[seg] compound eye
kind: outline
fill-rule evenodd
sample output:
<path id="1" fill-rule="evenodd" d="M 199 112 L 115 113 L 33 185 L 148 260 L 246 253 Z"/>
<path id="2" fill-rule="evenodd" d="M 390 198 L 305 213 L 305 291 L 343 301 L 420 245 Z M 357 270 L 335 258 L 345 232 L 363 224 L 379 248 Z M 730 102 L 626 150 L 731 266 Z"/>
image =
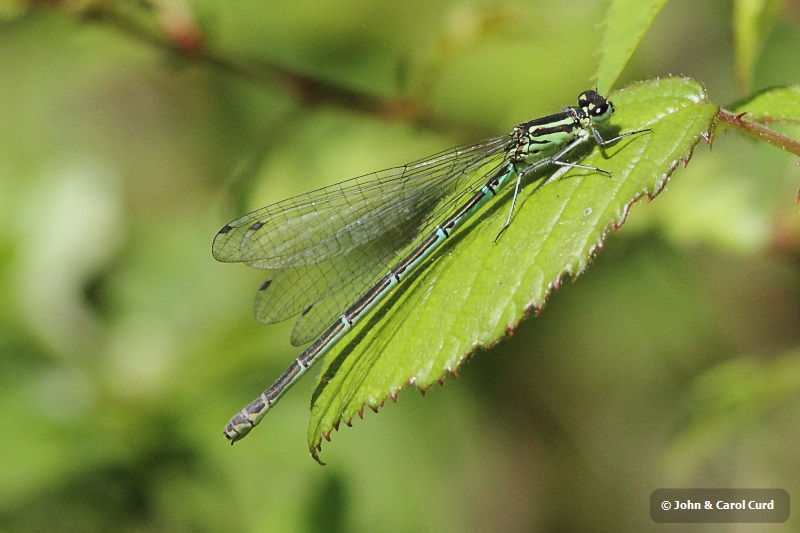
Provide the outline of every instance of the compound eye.
<path id="1" fill-rule="evenodd" d="M 580 94 L 578 101 L 580 108 L 590 117 L 598 121 L 602 121 L 614 114 L 614 108 L 611 102 L 593 90 L 587 90 Z"/>
<path id="2" fill-rule="evenodd" d="M 608 104 L 604 102 L 600 104 L 590 104 L 588 108 L 593 116 L 598 117 L 603 115 L 607 113 L 609 108 Z"/>

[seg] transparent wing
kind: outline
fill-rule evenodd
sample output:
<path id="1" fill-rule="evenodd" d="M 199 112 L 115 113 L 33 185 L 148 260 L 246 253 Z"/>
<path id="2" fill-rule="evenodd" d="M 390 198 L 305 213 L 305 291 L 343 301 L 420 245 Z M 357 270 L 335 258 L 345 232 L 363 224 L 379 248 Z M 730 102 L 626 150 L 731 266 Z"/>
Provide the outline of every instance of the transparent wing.
<path id="1" fill-rule="evenodd" d="M 438 200 L 448 195 L 448 189 L 458 189 L 458 183 L 467 171 L 477 163 L 501 149 L 508 140 L 505 136 L 469 146 L 447 150 L 424 160 L 366 175 L 284 200 L 245 215 L 223 227 L 214 240 L 212 252 L 217 260 L 228 262 L 244 262 L 258 268 L 277 269 L 316 263 L 371 241 L 387 231 L 401 218 L 417 218 L 422 209 L 415 208 L 423 198 Z"/>
<path id="2" fill-rule="evenodd" d="M 357 249 L 346 256 L 341 256 L 317 264 L 276 272 L 267 289 L 258 293 L 255 300 L 255 315 L 264 322 L 276 322 L 300 314 L 291 337 L 292 344 L 301 345 L 315 338 L 371 285 L 389 269 L 388 264 L 396 254 L 391 247 L 376 247 L 372 249 Z"/>
<path id="3" fill-rule="evenodd" d="M 397 249 L 412 239 L 414 234 L 397 225 L 390 234 L 385 234 L 367 246 L 355 248 L 346 254 L 332 257 L 319 263 L 274 271 L 255 297 L 255 315 L 261 320 L 268 323 L 278 322 L 301 313 L 291 341 L 299 345 L 315 337 L 369 286 L 376 274 L 383 275 L 388 269 L 388 264 L 397 253 Z"/>
<path id="4" fill-rule="evenodd" d="M 292 336 L 292 343 L 299 346 L 317 336 L 373 283 L 388 270 L 390 261 L 401 251 L 408 248 L 464 196 L 483 184 L 487 174 L 496 166 L 486 166 L 493 157 L 499 162 L 509 137 L 503 136 L 472 145 L 442 152 L 430 158 L 357 178 L 288 199 L 247 214 L 223 227 L 215 238 L 212 250 L 215 258 L 222 261 L 237 261 L 268 270 L 268 278 L 255 298 L 255 316 L 262 321 L 271 324 L 301 313 Z"/>

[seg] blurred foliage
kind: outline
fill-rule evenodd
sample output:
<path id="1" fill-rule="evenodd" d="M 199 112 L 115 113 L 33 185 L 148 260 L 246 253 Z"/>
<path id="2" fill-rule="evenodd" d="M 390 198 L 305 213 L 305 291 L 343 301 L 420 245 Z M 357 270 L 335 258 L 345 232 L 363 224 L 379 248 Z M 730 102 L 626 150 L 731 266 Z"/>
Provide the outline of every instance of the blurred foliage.
<path id="1" fill-rule="evenodd" d="M 543 311 L 491 351 L 478 353 L 443 390 L 401 392 L 397 404 L 337 434 L 322 469 L 307 457 L 305 437 L 313 379 L 302 380 L 252 436 L 230 449 L 220 431 L 232 413 L 259 392 L 298 354 L 288 343 L 291 323 L 264 328 L 251 317 L 249 303 L 262 280 L 260 272 L 213 262 L 209 248 L 216 230 L 239 213 L 307 190 L 424 156 L 457 143 L 505 131 L 522 120 L 557 110 L 589 85 L 601 39 L 604 2 L 422 1 L 388 3 L 363 0 L 272 2 L 203 0 L 20 2 L 0 1 L 0 215 L 0 426 L 5 440 L 0 459 L 0 531 L 210 530 L 329 531 L 654 529 L 647 507 L 651 490 L 662 487 L 779 487 L 800 495 L 797 447 L 800 412 L 800 227 L 797 158 L 727 130 L 674 175 L 665 191 L 649 205 L 637 205 L 578 283 L 559 289 Z M 734 6 L 727 2 L 678 0 L 666 3 L 618 83 L 670 74 L 688 75 L 704 82 L 713 101 L 725 103 L 750 97 L 739 88 L 797 84 L 800 74 L 800 12 L 796 2 L 764 2 L 781 13 L 759 18 L 752 68 L 736 56 Z M 798 139 L 798 126 L 782 123 L 775 128 Z M 796 512 L 780 530 L 799 527 Z"/>

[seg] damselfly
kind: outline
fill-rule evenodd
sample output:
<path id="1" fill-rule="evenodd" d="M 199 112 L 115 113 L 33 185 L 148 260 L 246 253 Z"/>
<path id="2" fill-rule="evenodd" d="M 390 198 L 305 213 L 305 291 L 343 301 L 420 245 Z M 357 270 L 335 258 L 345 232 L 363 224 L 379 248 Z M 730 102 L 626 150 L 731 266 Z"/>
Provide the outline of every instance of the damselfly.
<path id="1" fill-rule="evenodd" d="M 423 160 L 342 182 L 259 209 L 224 226 L 213 240 L 213 255 L 218 261 L 241 262 L 269 272 L 255 299 L 255 316 L 264 323 L 275 323 L 299 314 L 291 339 L 292 345 L 301 345 L 316 339 L 269 388 L 232 418 L 223 433 L 232 443 L 244 437 L 293 384 L 434 251 L 505 185 L 515 180 L 515 189 L 503 231 L 510 223 L 523 177 L 546 165 L 579 168 L 610 175 L 601 169 L 564 160 L 565 156 L 591 138 L 601 147 L 646 130 L 631 131 L 605 141 L 594 126 L 613 116 L 614 104 L 590 89 L 581 94 L 575 107 L 564 106 L 561 112 L 521 124 L 505 135 L 467 146 L 450 149 Z"/>

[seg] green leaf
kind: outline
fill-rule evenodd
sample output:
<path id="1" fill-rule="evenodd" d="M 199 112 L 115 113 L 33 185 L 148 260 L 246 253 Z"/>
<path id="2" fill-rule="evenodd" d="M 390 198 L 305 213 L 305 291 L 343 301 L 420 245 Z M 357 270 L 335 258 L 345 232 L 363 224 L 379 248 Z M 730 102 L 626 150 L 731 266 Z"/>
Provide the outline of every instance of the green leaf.
<path id="1" fill-rule="evenodd" d="M 630 206 L 638 197 L 657 194 L 678 164 L 689 159 L 694 146 L 710 128 L 719 107 L 707 102 L 703 86 L 689 79 L 671 78 L 635 84 L 612 95 L 617 111 L 604 135 L 607 139 L 617 132 L 653 128 L 605 149 L 605 157 L 596 146 L 581 162 L 610 171 L 612 176 L 579 169 L 557 172 L 542 188 L 528 182 L 520 193 L 511 225 L 497 243 L 493 242 L 508 215 L 513 187 L 508 187 L 497 199 L 449 239 L 406 283 L 366 317 L 351 334 L 327 355 L 314 398 L 307 440 L 314 458 L 322 440 L 343 421 L 347 423 L 366 406 L 375 409 L 409 383 L 425 389 L 456 369 L 477 348 L 491 346 L 505 336 L 533 309 L 538 309 L 564 276 L 580 274 L 610 229 L 621 225 Z"/>
<path id="2" fill-rule="evenodd" d="M 607 94 L 611 89 L 658 13 L 663 6 L 666 0 L 613 0 L 605 19 L 603 39 L 600 49 L 601 56 L 594 79 L 601 94 Z"/>
<path id="3" fill-rule="evenodd" d="M 800 122 L 800 85 L 774 88 L 763 91 L 742 103 L 736 104 L 732 111 L 737 113 L 748 112 L 745 118 L 758 122 L 766 123 L 779 121 Z"/>
<path id="4" fill-rule="evenodd" d="M 736 74 L 740 89 L 744 92 L 749 92 L 751 87 L 755 63 L 766 36 L 773 25 L 785 0 L 736 0 L 734 4 L 733 17 L 733 29 L 734 37 Z"/>

